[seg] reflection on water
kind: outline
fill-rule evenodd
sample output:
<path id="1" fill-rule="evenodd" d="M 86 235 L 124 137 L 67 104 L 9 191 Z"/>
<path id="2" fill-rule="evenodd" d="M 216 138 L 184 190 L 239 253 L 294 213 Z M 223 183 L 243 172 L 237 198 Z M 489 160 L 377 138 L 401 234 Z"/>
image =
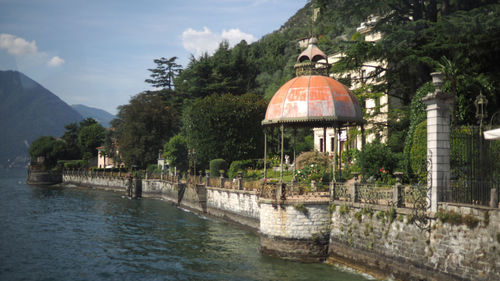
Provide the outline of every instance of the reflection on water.
<path id="1" fill-rule="evenodd" d="M 2 228 L 0 235 L 0 280 L 365 280 L 362 276 L 342 271 L 326 264 L 305 264 L 287 261 L 261 255 L 258 250 L 259 238 L 252 232 L 223 222 L 211 220 L 176 208 L 165 202 L 149 199 L 131 200 L 116 193 L 80 188 L 44 187 L 29 186 L 24 183 L 26 172 L 22 170 L 1 170 L 0 175 L 0 193 L 3 197 L 0 201 L 0 221 Z"/>

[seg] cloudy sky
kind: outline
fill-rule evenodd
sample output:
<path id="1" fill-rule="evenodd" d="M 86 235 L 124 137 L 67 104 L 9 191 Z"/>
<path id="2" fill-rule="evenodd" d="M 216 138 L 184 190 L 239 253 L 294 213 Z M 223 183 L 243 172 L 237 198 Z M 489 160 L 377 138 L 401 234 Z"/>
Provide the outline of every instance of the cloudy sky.
<path id="1" fill-rule="evenodd" d="M 191 53 L 196 56 L 205 51 L 212 52 L 223 39 L 233 45 L 243 39 L 250 43 L 279 28 L 289 17 L 306 4 L 307 0 L 147 0 L 138 1 L 130 0 L 0 0 L 0 70 L 19 70 L 35 80 L 70 104 L 81 104 L 104 109 L 115 114 L 117 105 L 126 104 L 131 96 L 150 88 L 144 81 L 149 75 L 148 68 L 154 67 L 153 58 L 179 56 L 178 62 L 184 66 L 188 64 Z"/>

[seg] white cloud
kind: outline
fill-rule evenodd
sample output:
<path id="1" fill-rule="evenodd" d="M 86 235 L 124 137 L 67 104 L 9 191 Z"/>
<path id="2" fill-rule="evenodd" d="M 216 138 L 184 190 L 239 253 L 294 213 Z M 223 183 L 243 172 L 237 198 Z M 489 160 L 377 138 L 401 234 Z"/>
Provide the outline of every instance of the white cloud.
<path id="1" fill-rule="evenodd" d="M 251 34 L 245 33 L 241 31 L 238 29 L 230 29 L 229 31 L 223 30 L 222 35 L 222 39 L 226 40 L 229 42 L 230 46 L 233 46 L 244 40 L 248 43 L 251 43 L 256 41 L 257 39 Z"/>
<path id="2" fill-rule="evenodd" d="M 56 67 L 61 65 L 65 63 L 65 61 L 58 56 L 54 56 L 53 58 L 49 60 L 47 64 L 52 67 Z"/>
<path id="3" fill-rule="evenodd" d="M 189 51 L 194 53 L 198 56 L 206 52 L 210 54 L 214 52 L 218 47 L 223 40 L 227 40 L 229 42 L 230 48 L 237 44 L 242 40 L 246 40 L 248 44 L 257 40 L 252 34 L 245 33 L 238 29 L 223 30 L 221 34 L 215 33 L 206 27 L 204 27 L 203 30 L 199 31 L 189 28 L 183 32 L 181 37 L 184 48 Z"/>
<path id="4" fill-rule="evenodd" d="M 30 42 L 24 38 L 20 37 L 10 34 L 4 33 L 0 33 L 0 49 L 5 49 L 9 54 L 14 55 L 21 61 L 20 64 L 29 65 L 40 65 L 46 63 L 47 65 L 52 67 L 59 66 L 65 63 L 65 60 L 57 56 L 52 57 L 49 61 L 49 57 L 47 53 L 39 51 L 37 46 L 35 40 Z"/>
<path id="5" fill-rule="evenodd" d="M 0 36 L 0 49 L 6 49 L 9 54 L 17 55 L 30 54 L 34 54 L 38 52 L 38 49 L 35 41 L 29 42 L 23 38 L 12 35 L 11 34 L 1 33 Z"/>

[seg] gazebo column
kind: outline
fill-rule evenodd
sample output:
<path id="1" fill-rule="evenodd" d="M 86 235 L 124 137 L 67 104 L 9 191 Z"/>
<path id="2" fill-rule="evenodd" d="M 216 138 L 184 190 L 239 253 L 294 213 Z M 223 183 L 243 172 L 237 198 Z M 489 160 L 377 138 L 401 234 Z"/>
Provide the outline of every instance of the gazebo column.
<path id="1" fill-rule="evenodd" d="M 362 180 L 364 183 L 365 179 L 365 159 L 364 155 L 365 139 L 365 133 L 364 124 L 361 124 L 361 168 Z"/>
<path id="2" fill-rule="evenodd" d="M 342 161 L 341 157 L 342 153 L 341 136 L 341 133 L 342 131 L 340 127 L 339 128 L 336 136 L 338 137 L 336 142 L 338 145 L 338 162 L 339 176 L 339 180 L 342 181 Z"/>
<path id="3" fill-rule="evenodd" d="M 337 180 L 337 152 L 338 150 L 337 145 L 338 147 L 337 138 L 337 127 L 334 126 L 334 147 L 333 165 L 334 169 L 333 170 L 333 181 L 336 182 Z"/>
<path id="4" fill-rule="evenodd" d="M 264 130 L 264 173 L 263 178 L 264 176 L 264 182 L 267 177 L 267 132 L 268 131 Z"/>
<path id="5" fill-rule="evenodd" d="M 327 152 L 326 139 L 327 141 L 326 134 L 327 129 L 325 126 L 323 129 L 323 152 L 327 153 L 325 152 Z"/>
<path id="6" fill-rule="evenodd" d="M 295 178 L 296 166 L 296 140 L 297 130 L 295 127 L 293 130 L 293 176 L 294 174 L 293 178 Z"/>
<path id="7" fill-rule="evenodd" d="M 280 183 L 284 182 L 283 181 L 283 170 L 284 162 L 283 164 L 284 152 L 284 126 L 285 125 L 281 124 L 281 159 L 280 176 Z"/>

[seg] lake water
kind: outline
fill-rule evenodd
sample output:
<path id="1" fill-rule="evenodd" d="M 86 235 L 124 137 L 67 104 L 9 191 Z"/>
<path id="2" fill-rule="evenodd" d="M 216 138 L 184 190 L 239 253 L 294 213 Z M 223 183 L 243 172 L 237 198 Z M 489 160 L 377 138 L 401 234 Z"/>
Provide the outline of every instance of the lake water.
<path id="1" fill-rule="evenodd" d="M 225 222 L 205 218 L 196 214 L 179 209 L 164 201 L 151 199 L 131 200 L 117 193 L 81 188 L 29 186 L 25 184 L 26 173 L 24 169 L 0 170 L 0 280 L 348 280 L 366 280 L 363 276 L 325 264 L 309 264 L 287 261 L 263 255 L 259 251 L 259 237 L 251 231 Z"/>

